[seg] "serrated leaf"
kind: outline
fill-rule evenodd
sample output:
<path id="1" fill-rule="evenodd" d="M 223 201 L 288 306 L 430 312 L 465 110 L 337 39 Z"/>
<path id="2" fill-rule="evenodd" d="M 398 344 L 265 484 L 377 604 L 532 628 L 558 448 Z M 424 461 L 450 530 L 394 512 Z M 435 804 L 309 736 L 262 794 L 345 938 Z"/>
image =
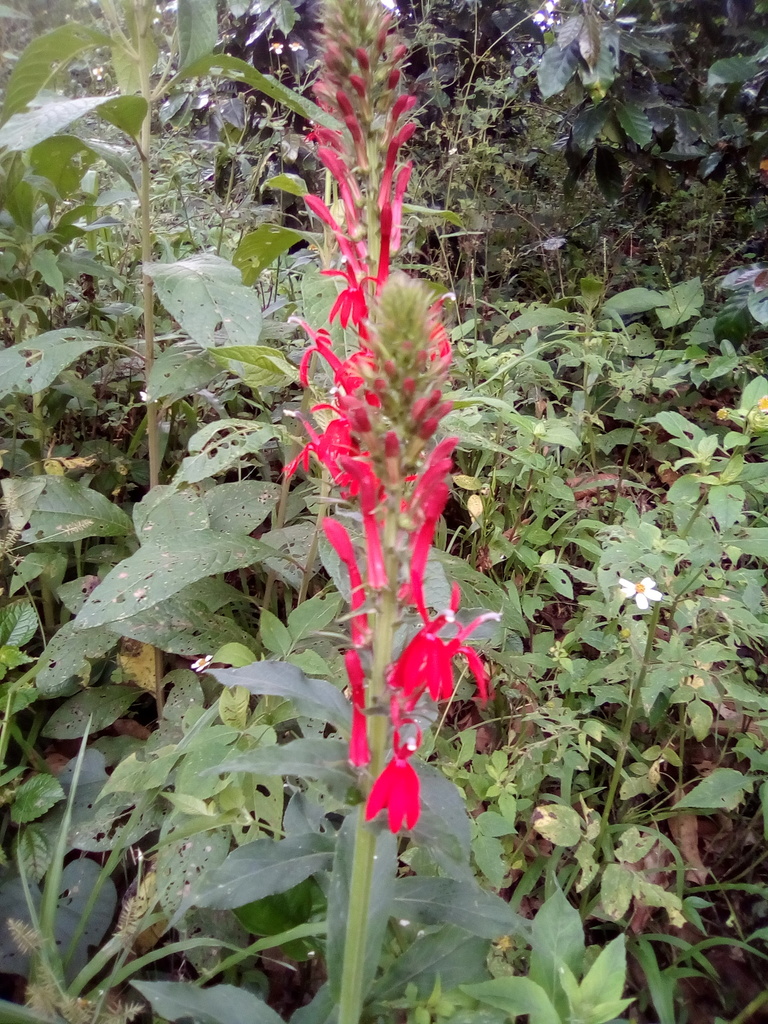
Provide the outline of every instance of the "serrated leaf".
<path id="1" fill-rule="evenodd" d="M 148 1000 L 157 1015 L 168 1021 L 193 1020 L 198 1024 L 270 1024 L 282 1024 L 281 1018 L 268 1005 L 246 990 L 230 985 L 215 985 L 205 989 L 187 982 L 132 982 L 133 986 Z"/>
<path id="2" fill-rule="evenodd" d="M 64 792 L 59 782 L 53 776 L 40 774 L 26 780 L 16 791 L 11 810 L 11 818 L 16 824 L 30 822 L 40 817 L 58 802 L 64 798 Z"/>
<path id="3" fill-rule="evenodd" d="M 271 223 L 265 223 L 244 236 L 233 255 L 232 263 L 242 272 L 244 285 L 250 286 L 257 280 L 261 273 L 294 244 L 309 237 L 306 233 Z M 265 185 L 273 187 L 280 187 L 274 184 L 279 179 L 271 179 Z M 280 175 L 280 179 L 289 179 L 296 176 Z M 304 192 L 293 192 L 302 196 L 307 191 L 305 186 Z"/>
<path id="4" fill-rule="evenodd" d="M 217 42 L 217 17 L 216 0 L 178 0 L 177 17 L 179 48 L 179 72 L 183 72 L 190 64 L 212 52 Z"/>
<path id="5" fill-rule="evenodd" d="M 83 24 L 69 23 L 33 40 L 24 50 L 15 65 L 5 88 L 5 96 L 0 122 L 4 123 L 13 115 L 19 112 L 45 88 L 74 57 L 85 50 L 110 44 L 109 36 Z M 26 16 L 18 13 L 18 17 Z"/>
<path id="6" fill-rule="evenodd" d="M 102 494 L 88 487 L 84 482 L 62 477 L 48 476 L 44 490 L 38 499 L 27 528 L 22 534 L 22 540 L 26 543 L 54 543 L 69 542 L 90 537 L 109 537 L 124 536 L 133 532 L 133 525 L 129 516 Z"/>
<path id="7" fill-rule="evenodd" d="M 134 702 L 142 696 L 142 691 L 131 687 L 107 685 L 88 689 L 70 698 L 55 711 L 42 730 L 44 736 L 56 739 L 69 739 L 78 738 L 84 735 L 90 718 L 90 734 L 96 733 L 111 725 L 126 712 Z"/>
<path id="8" fill-rule="evenodd" d="M 34 636 L 38 627 L 38 621 L 34 606 L 27 600 L 20 600 L 8 604 L 0 610 L 0 647 L 7 645 L 21 648 Z"/>
<path id="9" fill-rule="evenodd" d="M 144 273 L 152 279 L 159 299 L 188 335 L 204 348 L 211 348 L 216 344 L 217 334 L 230 343 L 248 345 L 259 339 L 262 323 L 262 307 L 256 293 L 243 285 L 240 271 L 226 260 L 212 254 L 202 254 L 167 264 L 153 263 L 144 265 Z"/>
<path id="10" fill-rule="evenodd" d="M 76 619 L 79 629 L 90 628 L 120 621 L 145 611 L 179 592 L 189 585 L 205 578 L 248 566 L 261 561 L 266 553 L 264 545 L 247 537 L 232 537 L 209 530 L 197 530 L 190 538 L 180 531 L 178 537 L 166 536 L 143 546 L 131 556 L 116 565 L 89 597 Z"/>
<path id="11" fill-rule="evenodd" d="M 83 355 L 97 348 L 114 344 L 105 334 L 73 328 L 42 333 L 29 342 L 10 347 L 0 351 L 0 396 L 13 393 L 29 395 L 39 393 L 51 385 L 62 371 Z"/>
<path id="12" fill-rule="evenodd" d="M 693 808 L 704 810 L 734 810 L 753 789 L 756 780 L 735 769 L 719 767 L 715 769 L 712 773 L 696 785 L 675 805 L 676 809 Z"/>

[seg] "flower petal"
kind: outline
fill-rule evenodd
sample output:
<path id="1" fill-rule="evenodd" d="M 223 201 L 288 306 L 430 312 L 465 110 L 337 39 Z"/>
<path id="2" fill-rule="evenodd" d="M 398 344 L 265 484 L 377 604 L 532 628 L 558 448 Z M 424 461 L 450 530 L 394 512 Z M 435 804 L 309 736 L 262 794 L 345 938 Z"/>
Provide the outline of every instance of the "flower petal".
<path id="1" fill-rule="evenodd" d="M 635 600 L 638 608 L 643 611 L 647 610 L 649 606 L 649 602 L 648 598 L 645 593 L 638 592 L 635 596 Z"/>
<path id="2" fill-rule="evenodd" d="M 641 585 L 645 591 L 655 589 L 656 585 L 655 581 L 651 577 L 646 577 L 641 580 Z"/>

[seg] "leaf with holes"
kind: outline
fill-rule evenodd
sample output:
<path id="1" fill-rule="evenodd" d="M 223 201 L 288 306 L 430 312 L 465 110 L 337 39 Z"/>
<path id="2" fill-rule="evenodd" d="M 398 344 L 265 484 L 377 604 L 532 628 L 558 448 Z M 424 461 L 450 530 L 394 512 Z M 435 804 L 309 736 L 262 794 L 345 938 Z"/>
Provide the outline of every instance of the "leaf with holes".
<path id="1" fill-rule="evenodd" d="M 192 339 L 205 348 L 211 348 L 216 344 L 217 336 L 229 344 L 249 345 L 257 341 L 261 332 L 262 320 L 261 304 L 255 292 L 243 285 L 240 271 L 226 260 L 212 254 L 202 254 L 166 264 L 154 263 L 144 265 L 144 272 L 153 280 L 159 300 Z"/>
<path id="2" fill-rule="evenodd" d="M 169 535 L 147 544 L 112 569 L 86 602 L 76 620 L 79 628 L 90 628 L 120 621 L 142 612 L 177 594 L 186 587 L 202 579 L 248 566 L 261 561 L 269 552 L 264 545 L 247 537 L 232 537 L 209 530 L 197 530 L 190 538 L 181 532 L 178 536 Z"/>
<path id="3" fill-rule="evenodd" d="M 104 334 L 75 328 L 47 332 L 39 335 L 30 341 L 0 351 L 0 396 L 13 393 L 30 395 L 39 393 L 52 384 L 62 371 L 84 354 L 113 343 Z"/>
<path id="4" fill-rule="evenodd" d="M 275 429 L 271 425 L 245 420 L 233 419 L 217 421 L 198 431 L 189 442 L 190 455 L 185 458 L 174 480 L 176 487 L 182 483 L 196 483 L 226 471 L 239 464 L 244 457 L 261 453 L 275 434 Z"/>
<path id="5" fill-rule="evenodd" d="M 213 351 L 214 356 L 230 367 L 231 372 L 237 373 L 248 386 L 256 390 L 262 387 L 273 386 L 283 386 L 298 381 L 298 371 L 278 349 L 269 346 L 249 345 L 221 347 Z"/>
<path id="6" fill-rule="evenodd" d="M 118 641 L 118 636 L 107 628 L 79 629 L 75 620 L 70 620 L 56 633 L 43 652 L 35 685 L 42 696 L 55 697 L 71 691 L 72 684 L 88 685 L 93 665 L 110 653 Z"/>
<path id="7" fill-rule="evenodd" d="M 226 533 L 250 534 L 270 515 L 276 506 L 280 493 L 280 484 L 252 480 L 220 484 L 207 492 L 203 497 L 209 514 L 211 528 Z"/>
<path id="8" fill-rule="evenodd" d="M 46 479 L 45 488 L 38 498 L 27 528 L 22 535 L 23 543 L 54 543 L 69 542 L 90 537 L 108 537 L 123 536 L 133 532 L 133 525 L 129 516 L 102 494 L 88 487 L 86 483 L 64 477 L 51 476 Z"/>
<path id="9" fill-rule="evenodd" d="M 242 273 L 244 285 L 250 286 L 257 280 L 261 273 L 292 246 L 298 242 L 311 240 L 314 236 L 273 223 L 265 223 L 244 236 L 233 255 L 233 263 Z M 306 193 L 306 186 L 303 192 L 293 193 L 302 195 Z M 277 179 L 271 179 L 272 183 Z"/>
<path id="10" fill-rule="evenodd" d="M 149 402 L 164 399 L 171 401 L 195 393 L 210 386 L 215 377 L 220 374 L 221 368 L 208 352 L 196 353 L 177 345 L 162 351 L 152 366 L 147 383 L 147 394 Z"/>
<path id="11" fill-rule="evenodd" d="M 230 829 L 215 829 L 197 833 L 181 839 L 174 839 L 170 832 L 178 825 L 175 821 L 170 827 L 166 826 L 160 842 L 156 865 L 158 898 L 163 911 L 169 916 L 175 912 L 186 894 L 193 886 L 201 884 L 207 872 L 220 866 L 230 852 Z"/>
<path id="12" fill-rule="evenodd" d="M 126 712 L 131 705 L 143 694 L 136 688 L 110 685 L 91 688 L 73 696 L 54 712 L 43 729 L 43 735 L 57 739 L 69 739 L 78 738 L 84 735 L 90 718 L 91 722 L 89 731 L 91 735 L 111 725 Z"/>

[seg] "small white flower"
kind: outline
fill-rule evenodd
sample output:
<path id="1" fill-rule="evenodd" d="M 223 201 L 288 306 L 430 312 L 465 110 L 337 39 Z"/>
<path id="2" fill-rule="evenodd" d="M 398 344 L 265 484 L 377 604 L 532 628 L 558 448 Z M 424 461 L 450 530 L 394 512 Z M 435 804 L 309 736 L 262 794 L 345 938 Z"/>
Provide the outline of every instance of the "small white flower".
<path id="1" fill-rule="evenodd" d="M 656 589 L 656 584 L 654 580 L 649 577 L 645 577 L 640 582 L 636 584 L 622 578 L 618 579 L 622 595 L 626 599 L 634 599 L 639 609 L 644 611 L 648 609 L 651 602 L 661 601 L 663 597 L 662 593 Z"/>
<path id="2" fill-rule="evenodd" d="M 143 402 L 147 402 L 148 400 L 148 394 L 146 391 L 142 390 L 139 393 L 140 400 Z"/>
<path id="3" fill-rule="evenodd" d="M 195 660 L 191 665 L 191 669 L 197 673 L 202 673 L 209 667 L 213 660 L 212 655 L 206 655 Z"/>

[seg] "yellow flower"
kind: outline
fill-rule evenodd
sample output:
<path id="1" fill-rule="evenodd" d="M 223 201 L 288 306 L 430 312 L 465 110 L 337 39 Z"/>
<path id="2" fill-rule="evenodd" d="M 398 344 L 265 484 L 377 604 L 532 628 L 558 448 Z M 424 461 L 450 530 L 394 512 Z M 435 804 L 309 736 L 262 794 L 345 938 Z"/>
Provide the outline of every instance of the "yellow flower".
<path id="1" fill-rule="evenodd" d="M 758 410 L 764 413 L 768 413 L 768 396 L 763 396 L 765 397 L 760 398 L 757 404 Z"/>
<path id="2" fill-rule="evenodd" d="M 717 410 L 716 417 L 718 420 L 722 421 L 726 420 L 730 418 L 730 410 L 725 408 L 721 408 Z"/>

